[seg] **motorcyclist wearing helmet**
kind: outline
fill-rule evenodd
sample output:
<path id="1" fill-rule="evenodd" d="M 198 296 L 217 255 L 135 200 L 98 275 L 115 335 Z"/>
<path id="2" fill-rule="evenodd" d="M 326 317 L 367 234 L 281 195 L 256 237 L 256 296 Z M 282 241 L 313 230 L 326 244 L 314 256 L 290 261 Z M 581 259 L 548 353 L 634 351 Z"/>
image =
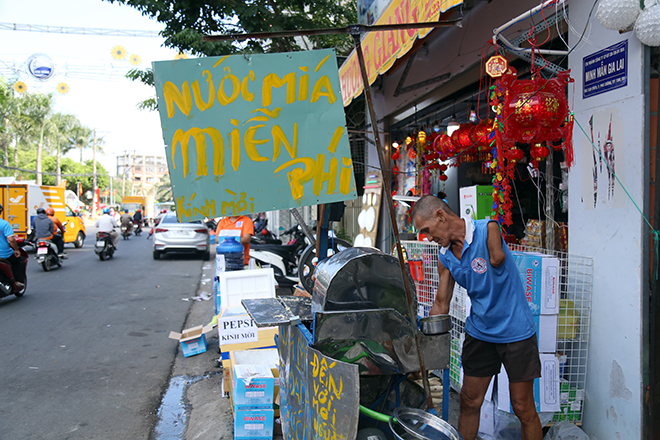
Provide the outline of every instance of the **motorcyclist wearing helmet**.
<path id="1" fill-rule="evenodd" d="M 136 225 L 141 225 L 142 223 L 143 217 L 142 213 L 140 209 L 137 209 L 133 216 L 133 220 Z"/>
<path id="2" fill-rule="evenodd" d="M 116 248 L 119 240 L 119 234 L 113 229 L 118 227 L 116 220 L 110 214 L 110 208 L 103 208 L 103 215 L 97 220 L 95 225 L 99 232 L 106 232 L 111 236 L 114 247 Z"/>
<path id="3" fill-rule="evenodd" d="M 0 218 L 0 258 L 7 260 L 10 264 L 12 270 L 12 274 L 5 274 L 9 277 L 12 284 L 12 288 L 14 292 L 20 292 L 25 287 L 21 280 L 16 280 L 16 274 L 20 274 L 20 266 L 23 262 L 18 245 L 15 239 L 13 230 L 10 224 L 5 220 Z M 0 205 L 0 213 L 1 215 L 4 209 L 2 205 Z"/>
<path id="4" fill-rule="evenodd" d="M 66 258 L 66 254 L 64 252 L 64 238 L 63 238 L 65 231 L 64 227 L 61 221 L 53 215 L 55 214 L 54 209 L 49 207 L 45 211 L 47 215 L 52 221 L 54 225 L 52 235 L 50 239 L 53 243 L 55 243 L 58 249 L 58 254 L 64 258 Z M 58 229 L 63 234 L 57 235 Z"/>
<path id="5" fill-rule="evenodd" d="M 38 240 L 49 240 L 52 238 L 54 227 L 54 223 L 50 217 L 48 217 L 44 208 L 38 208 L 36 212 L 37 212 L 37 216 L 33 218 L 33 228 L 35 232 L 35 238 Z"/>
<path id="6" fill-rule="evenodd" d="M 132 230 L 133 224 L 132 222 L 133 220 L 132 216 L 129 214 L 128 209 L 125 209 L 123 214 L 121 215 L 120 220 L 121 225 L 127 227 L 129 232 Z"/>

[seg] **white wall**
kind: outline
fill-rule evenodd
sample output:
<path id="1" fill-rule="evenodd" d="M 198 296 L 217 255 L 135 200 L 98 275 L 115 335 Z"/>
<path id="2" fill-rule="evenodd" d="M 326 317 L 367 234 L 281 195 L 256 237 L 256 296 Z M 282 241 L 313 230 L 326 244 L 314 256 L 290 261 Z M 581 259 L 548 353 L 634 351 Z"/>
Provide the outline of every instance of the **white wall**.
<path id="1" fill-rule="evenodd" d="M 608 198 L 608 181 L 606 169 L 599 173 L 596 203 L 594 208 L 593 156 L 591 144 L 576 122 L 574 132 L 575 164 L 569 173 L 569 253 L 592 257 L 594 261 L 594 277 L 588 373 L 583 428 L 593 440 L 641 439 L 642 408 L 642 315 L 644 248 L 649 232 L 640 214 L 619 184 L 615 184 L 613 197 Z M 590 136 L 589 118 L 594 117 L 594 141 L 601 131 L 601 145 L 606 140 L 611 116 L 613 141 L 615 148 L 616 172 L 635 203 L 643 210 L 645 193 L 644 180 L 644 122 L 645 102 L 643 93 L 644 49 L 633 33 L 621 34 L 602 28 L 593 13 L 584 39 L 569 57 L 569 66 L 575 79 L 575 87 L 570 86 L 569 104 L 574 99 L 575 118 Z M 590 98 L 582 99 L 583 57 L 627 39 L 628 43 L 628 85 Z M 583 32 L 593 1 L 570 1 L 570 22 L 579 33 Z M 572 46 L 578 42 L 579 35 L 571 34 L 568 42 Z"/>

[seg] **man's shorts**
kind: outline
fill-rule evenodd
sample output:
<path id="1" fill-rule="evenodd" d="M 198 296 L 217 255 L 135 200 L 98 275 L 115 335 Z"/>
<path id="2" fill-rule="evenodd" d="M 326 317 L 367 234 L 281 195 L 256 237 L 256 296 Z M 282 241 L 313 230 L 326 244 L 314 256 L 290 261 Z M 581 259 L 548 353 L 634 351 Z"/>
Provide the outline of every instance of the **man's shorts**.
<path id="1" fill-rule="evenodd" d="M 528 381 L 541 376 L 541 366 L 538 349 L 536 334 L 526 340 L 510 343 L 501 344 L 482 341 L 474 338 L 466 333 L 462 354 L 462 363 L 465 375 L 475 377 L 490 377 L 499 373 L 503 363 L 511 383 Z"/>

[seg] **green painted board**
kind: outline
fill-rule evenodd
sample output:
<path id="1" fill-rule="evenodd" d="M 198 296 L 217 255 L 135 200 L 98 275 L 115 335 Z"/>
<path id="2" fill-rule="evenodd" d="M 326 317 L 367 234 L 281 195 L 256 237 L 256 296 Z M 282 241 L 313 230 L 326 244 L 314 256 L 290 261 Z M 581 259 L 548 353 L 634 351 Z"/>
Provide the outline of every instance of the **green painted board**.
<path id="1" fill-rule="evenodd" d="M 355 199 L 356 191 L 334 49 L 286 53 L 241 55 L 153 62 L 153 68 L 162 128 L 177 214 L 182 221 L 211 217 L 243 214 Z"/>

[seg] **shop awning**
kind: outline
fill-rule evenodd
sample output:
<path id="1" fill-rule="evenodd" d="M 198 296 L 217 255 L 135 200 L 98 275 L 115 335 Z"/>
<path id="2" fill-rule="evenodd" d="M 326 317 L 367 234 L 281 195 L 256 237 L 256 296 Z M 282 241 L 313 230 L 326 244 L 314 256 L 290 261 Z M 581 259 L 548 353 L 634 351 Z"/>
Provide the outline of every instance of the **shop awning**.
<path id="1" fill-rule="evenodd" d="M 387 72 L 397 60 L 406 54 L 412 47 L 417 38 L 423 38 L 431 32 L 431 28 L 391 31 L 381 31 L 368 33 L 361 43 L 364 54 L 369 84 L 373 84 L 379 74 Z M 392 0 L 376 23 L 377 25 L 388 24 L 419 23 L 437 21 L 442 13 L 453 7 L 463 3 L 463 0 Z M 339 71 L 343 101 L 345 107 L 363 91 L 363 87 L 357 55 L 354 49 L 341 67 Z"/>

